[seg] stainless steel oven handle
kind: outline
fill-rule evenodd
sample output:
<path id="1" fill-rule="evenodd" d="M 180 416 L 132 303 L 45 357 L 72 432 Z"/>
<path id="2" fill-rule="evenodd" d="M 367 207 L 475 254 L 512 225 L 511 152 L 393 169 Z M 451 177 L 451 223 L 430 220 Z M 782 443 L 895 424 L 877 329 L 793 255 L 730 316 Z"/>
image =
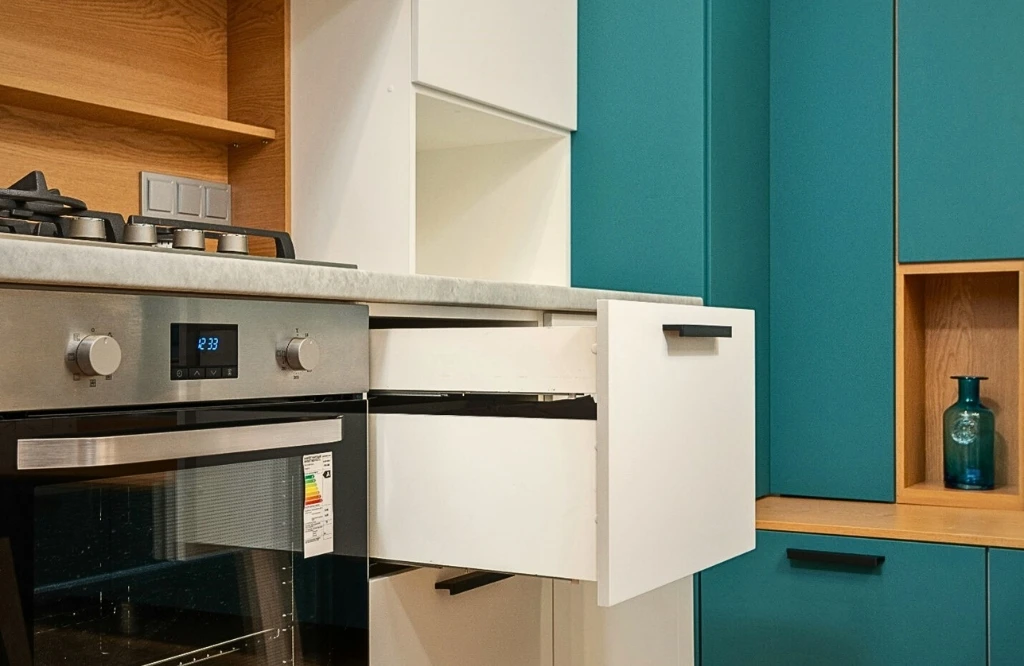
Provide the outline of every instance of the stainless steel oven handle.
<path id="1" fill-rule="evenodd" d="M 98 467 L 112 465 L 130 464 L 237 453 L 244 453 L 323 444 L 342 441 L 342 417 L 330 419 L 195 430 L 160 432 L 102 437 L 19 439 L 17 443 L 17 466 L 19 470 L 41 470 Z"/>

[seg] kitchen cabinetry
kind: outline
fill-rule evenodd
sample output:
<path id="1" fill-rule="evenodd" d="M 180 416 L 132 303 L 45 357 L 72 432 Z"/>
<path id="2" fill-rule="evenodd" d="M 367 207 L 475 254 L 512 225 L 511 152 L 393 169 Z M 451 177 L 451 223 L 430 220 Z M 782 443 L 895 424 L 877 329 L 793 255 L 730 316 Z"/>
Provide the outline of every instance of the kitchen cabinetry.
<path id="1" fill-rule="evenodd" d="M 354 0 L 347 2 L 301 2 L 292 6 L 293 213 L 297 221 L 293 233 L 299 258 L 356 263 L 362 269 L 398 273 L 417 273 L 568 286 L 569 282 L 569 220 L 570 130 L 575 122 L 575 0 L 517 2 L 446 0 Z"/>
<path id="2" fill-rule="evenodd" d="M 988 567 L 990 654 L 989 666 L 1012 666 L 1020 663 L 1023 649 L 1020 639 L 1024 632 L 1024 551 L 999 549 L 990 549 Z"/>
<path id="3" fill-rule="evenodd" d="M 552 581 L 526 577 L 515 577 L 454 595 L 435 589 L 435 582 L 451 578 L 464 572 L 447 570 L 419 569 L 370 580 L 370 663 L 374 666 L 451 666 L 457 664 L 488 666 L 553 666 Z"/>
<path id="4" fill-rule="evenodd" d="M 591 0 L 579 6 L 580 126 L 573 139 L 573 285 L 684 294 L 704 293 L 708 305 L 756 309 L 758 330 L 757 377 L 758 494 L 768 493 L 768 358 L 769 352 L 768 93 L 769 19 L 767 1 L 648 3 L 628 6 L 613 0 Z"/>
<path id="5" fill-rule="evenodd" d="M 555 401 L 516 406 L 519 416 L 467 416 L 456 408 L 432 407 L 371 415 L 371 555 L 381 559 L 596 581 L 598 604 L 609 607 L 678 580 L 745 551 L 753 545 L 754 456 L 753 314 L 747 311 L 680 305 L 599 301 L 596 326 L 480 328 L 398 328 L 371 332 L 371 390 L 378 394 L 496 394 L 553 396 Z M 564 418 L 546 412 L 559 409 L 557 396 L 589 396 L 596 400 L 596 414 Z"/>
<path id="6" fill-rule="evenodd" d="M 706 305 L 745 308 L 756 311 L 757 489 L 759 497 L 769 492 L 769 346 L 770 257 L 769 218 L 769 3 L 764 0 L 737 0 L 707 3 L 708 66 L 707 71 L 707 160 Z"/>
<path id="7" fill-rule="evenodd" d="M 574 584 L 558 581 L 554 587 L 555 624 L 554 629 L 555 666 L 692 666 L 695 662 L 693 583 L 692 578 L 686 578 L 609 608 L 601 608 L 596 604 L 597 586 L 588 583 Z"/>
<path id="8" fill-rule="evenodd" d="M 705 248 L 704 215 L 704 2 L 624 3 L 619 0 L 587 0 L 579 8 L 579 127 L 573 138 L 572 172 L 573 210 L 572 241 L 572 286 L 674 294 L 700 294 L 704 292 Z"/>
<path id="9" fill-rule="evenodd" d="M 1024 240 L 1019 231 L 1024 212 L 1024 163 L 1020 158 L 1020 147 L 1024 138 L 1024 88 L 1021 84 L 1021 71 L 1024 66 L 1024 4 L 1014 0 L 991 0 L 981 3 L 965 3 L 954 0 L 898 0 L 899 44 L 899 257 L 904 262 L 975 260 L 1024 257 Z"/>
<path id="10" fill-rule="evenodd" d="M 519 0 L 513 3 L 502 0 L 413 0 L 414 42 L 414 80 L 419 83 L 569 130 L 576 129 L 576 0 Z"/>
<path id="11" fill-rule="evenodd" d="M 778 0 L 771 3 L 771 472 L 772 493 L 885 501 L 894 500 L 893 262 L 893 9 L 890 0 Z"/>
<path id="12" fill-rule="evenodd" d="M 701 574 L 701 649 L 703 666 L 855 664 L 859 666 L 929 663 L 969 666 L 986 664 L 986 611 L 985 548 L 758 531 L 756 550 Z M 818 562 L 787 558 L 788 549 L 852 555 L 851 564 L 823 562 L 821 554 L 810 555 Z M 856 556 L 885 557 L 884 562 Z"/>

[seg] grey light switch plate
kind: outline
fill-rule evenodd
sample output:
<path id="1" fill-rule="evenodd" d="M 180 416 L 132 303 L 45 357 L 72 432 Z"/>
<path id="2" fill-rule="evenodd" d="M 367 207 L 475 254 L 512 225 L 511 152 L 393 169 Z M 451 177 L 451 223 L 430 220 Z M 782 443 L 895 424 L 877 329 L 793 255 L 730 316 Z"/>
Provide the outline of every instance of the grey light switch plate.
<path id="1" fill-rule="evenodd" d="M 231 224 L 231 185 L 149 172 L 141 172 L 141 214 L 145 216 L 159 217 L 181 221 L 195 221 L 216 224 Z"/>

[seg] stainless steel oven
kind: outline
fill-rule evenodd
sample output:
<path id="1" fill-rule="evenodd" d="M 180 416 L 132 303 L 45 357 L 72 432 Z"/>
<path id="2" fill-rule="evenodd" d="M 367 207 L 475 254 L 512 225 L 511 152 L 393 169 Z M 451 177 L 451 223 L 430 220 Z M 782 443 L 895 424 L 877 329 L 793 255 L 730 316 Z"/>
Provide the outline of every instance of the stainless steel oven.
<path id="1" fill-rule="evenodd" d="M 0 395 L 0 665 L 179 666 L 190 664 L 265 666 L 287 664 L 366 666 L 368 645 L 366 459 L 367 313 L 365 306 L 0 289 L 0 335 L 18 337 L 20 344 L 0 351 L 6 377 Z"/>

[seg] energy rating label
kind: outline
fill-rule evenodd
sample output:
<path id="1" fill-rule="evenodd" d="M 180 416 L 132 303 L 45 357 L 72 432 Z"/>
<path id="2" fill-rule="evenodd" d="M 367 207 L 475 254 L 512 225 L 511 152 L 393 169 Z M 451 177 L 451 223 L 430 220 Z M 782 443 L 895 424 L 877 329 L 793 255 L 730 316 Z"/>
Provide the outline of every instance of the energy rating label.
<path id="1" fill-rule="evenodd" d="M 333 511 L 333 495 L 332 452 L 303 455 L 304 492 L 303 511 L 303 553 L 306 558 L 333 552 L 334 546 Z"/>

